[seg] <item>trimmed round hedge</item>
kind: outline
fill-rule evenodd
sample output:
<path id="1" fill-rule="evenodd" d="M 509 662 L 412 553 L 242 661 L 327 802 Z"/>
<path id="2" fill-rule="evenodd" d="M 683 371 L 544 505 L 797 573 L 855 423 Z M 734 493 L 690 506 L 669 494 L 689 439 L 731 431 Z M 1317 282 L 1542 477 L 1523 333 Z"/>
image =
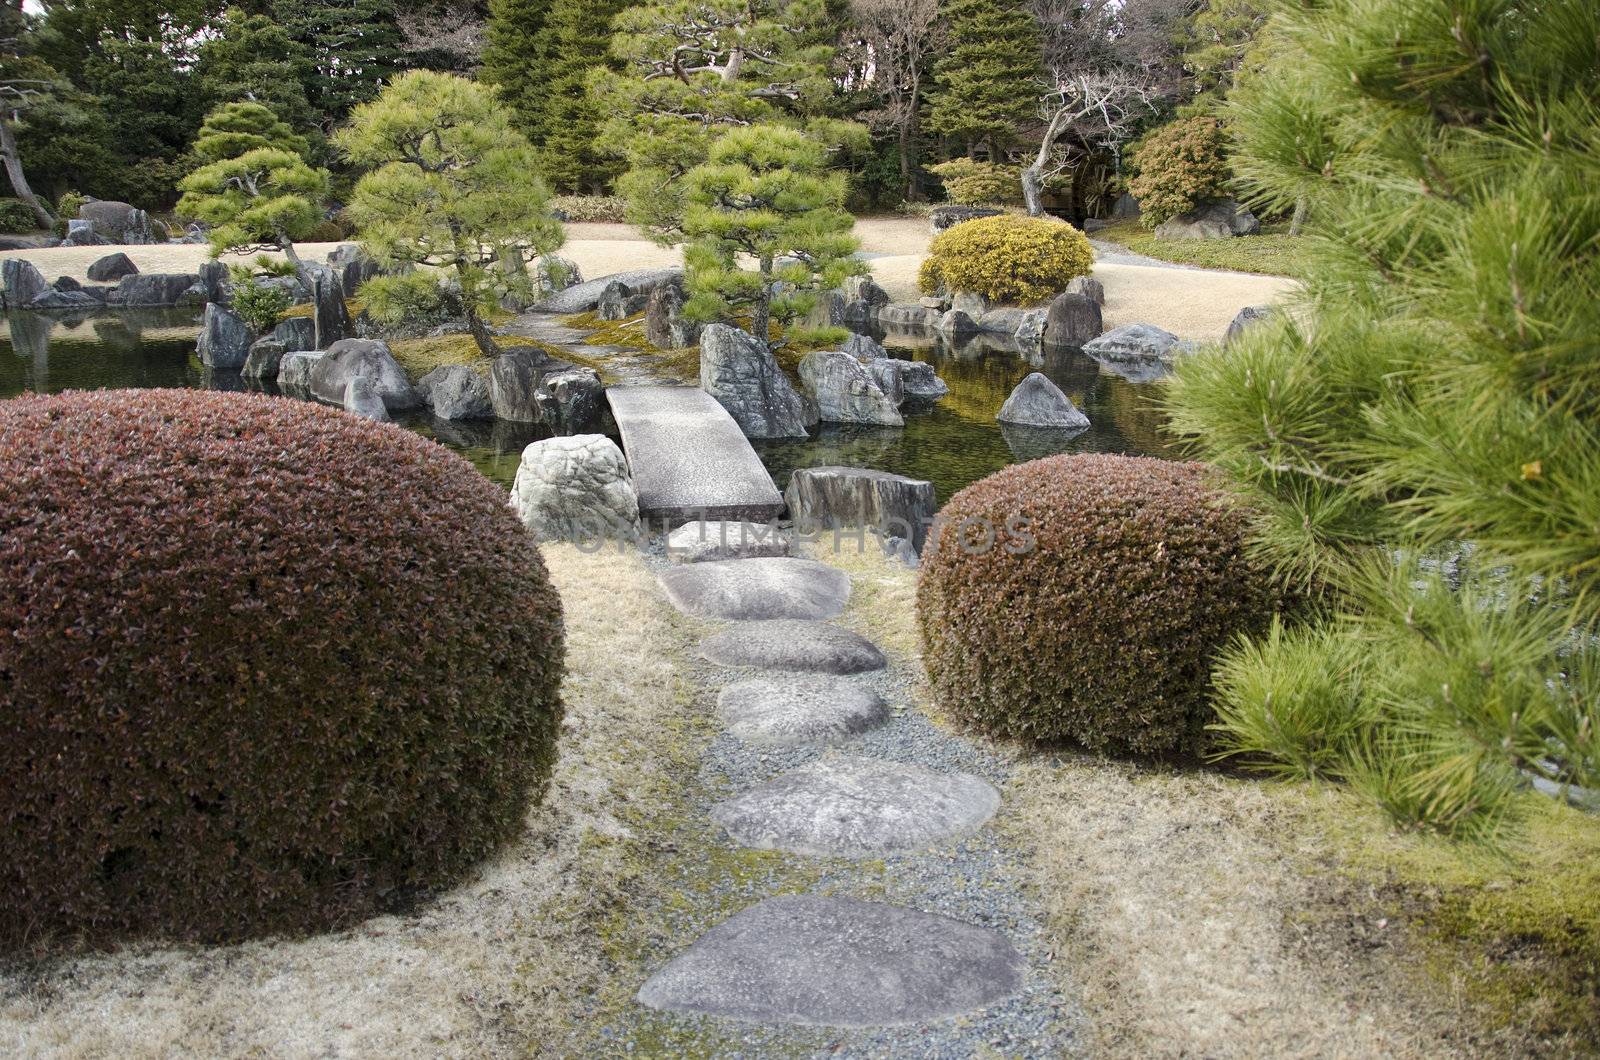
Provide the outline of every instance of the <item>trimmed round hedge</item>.
<path id="1" fill-rule="evenodd" d="M 1057 220 L 1006 214 L 969 220 L 952 226 L 935 238 L 918 272 L 919 287 L 926 293 L 965 291 L 980 293 L 992 302 L 1006 304 L 1034 304 L 1048 299 L 1063 291 L 1073 278 L 1090 273 L 1093 265 L 1093 251 L 1085 236 L 1069 224 Z"/>
<path id="2" fill-rule="evenodd" d="M 1109 455 L 1067 455 L 1012 466 L 957 493 L 941 512 L 935 540 L 922 565 L 916 604 L 926 667 L 938 699 L 955 718 L 983 732 L 1034 741 L 1067 741 L 1092 750 L 1146 754 L 1197 751 L 1209 713 L 1210 668 L 1214 654 L 1238 633 L 1264 628 L 1277 599 L 1267 572 L 1245 553 L 1246 515 L 1208 484 L 1205 465 Z"/>
<path id="3" fill-rule="evenodd" d="M 405 431 L 313 404 L 244 394 L 146 390 L 28 396 L 0 403 L 0 886 L 0 940 L 9 945 L 51 934 L 106 940 L 147 935 L 210 941 L 337 927 L 451 883 L 521 828 L 530 800 L 542 796 L 555 757 L 563 651 L 561 608 L 537 548 L 496 488 L 446 449 Z"/>

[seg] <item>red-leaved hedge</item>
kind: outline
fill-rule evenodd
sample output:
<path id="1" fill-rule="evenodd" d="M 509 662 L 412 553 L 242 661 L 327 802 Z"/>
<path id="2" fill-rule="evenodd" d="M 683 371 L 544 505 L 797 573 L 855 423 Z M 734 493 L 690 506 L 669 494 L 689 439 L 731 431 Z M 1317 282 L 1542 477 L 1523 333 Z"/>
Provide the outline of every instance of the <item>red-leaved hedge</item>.
<path id="1" fill-rule="evenodd" d="M 1214 653 L 1237 633 L 1262 627 L 1276 603 L 1268 574 L 1244 553 L 1245 515 L 1207 484 L 1204 465 L 1108 455 L 1067 455 L 1009 467 L 958 492 L 941 512 L 937 537 L 922 566 L 916 605 L 926 667 L 937 698 L 952 716 L 981 731 L 1035 741 L 1066 741 L 1095 750 L 1154 754 L 1197 750 L 1209 712 L 1210 667 Z"/>
<path id="2" fill-rule="evenodd" d="M 541 797 L 555 756 L 563 650 L 561 609 L 536 546 L 496 489 L 461 458 L 411 433 L 309 403 L 240 394 L 147 390 L 27 396 L 0 403 L 0 902 L 0 944 L 68 934 L 101 941 L 147 934 L 208 941 L 337 927 L 453 882 L 521 827 L 530 799 Z"/>

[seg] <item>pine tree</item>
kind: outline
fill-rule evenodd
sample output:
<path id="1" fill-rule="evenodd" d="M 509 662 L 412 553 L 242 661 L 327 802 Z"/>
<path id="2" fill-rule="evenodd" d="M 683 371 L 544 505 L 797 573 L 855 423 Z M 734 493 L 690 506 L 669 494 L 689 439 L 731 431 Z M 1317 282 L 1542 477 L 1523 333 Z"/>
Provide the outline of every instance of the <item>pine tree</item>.
<path id="1" fill-rule="evenodd" d="M 248 15 L 239 8 L 230 8 L 224 15 L 218 35 L 206 42 L 201 48 L 196 69 L 199 91 L 205 106 L 214 107 L 230 101 L 247 100 L 263 104 L 296 129 L 309 130 L 317 121 L 306 95 L 304 82 L 311 77 L 312 59 L 308 51 L 272 19 L 264 15 Z"/>
<path id="2" fill-rule="evenodd" d="M 924 127 L 927 131 L 945 136 L 968 147 L 981 143 L 988 145 L 991 159 L 1002 159 L 1002 151 L 1020 126 L 1037 119 L 1041 68 L 1041 44 L 1037 25 L 1027 5 L 1009 0 L 953 0 L 943 9 L 949 28 L 949 44 L 935 64 Z"/>
<path id="3" fill-rule="evenodd" d="M 751 334 L 766 342 L 771 320 L 787 323 L 811 308 L 813 290 L 837 286 L 858 267 L 851 256 L 859 244 L 850 234 L 854 219 L 843 207 L 847 187 L 843 175 L 828 173 L 828 151 L 800 131 L 775 125 L 759 125 L 730 131 L 713 145 L 707 162 L 691 170 L 685 178 L 687 207 L 683 222 L 688 285 L 693 295 L 684 308 L 692 319 L 729 322 L 748 313 Z M 741 260 L 755 263 L 754 270 L 742 267 Z"/>
<path id="4" fill-rule="evenodd" d="M 608 53 L 611 21 L 624 5 L 623 0 L 554 0 L 540 36 L 540 54 L 548 57 L 543 67 L 548 79 L 542 90 L 546 131 L 541 143 L 545 176 L 556 189 L 567 191 L 602 188 L 620 172 L 616 161 L 601 154 L 595 144 L 603 116 L 598 104 L 588 93 L 587 84 L 591 71 L 597 68 L 616 68 Z"/>
<path id="5" fill-rule="evenodd" d="M 1516 808 L 1526 772 L 1590 787 L 1600 781 L 1600 434 L 1600 124 L 1600 9 L 1590 1 L 1333 0 L 1278 9 L 1274 52 L 1261 74 L 1241 78 L 1228 109 L 1236 137 L 1235 172 L 1269 209 L 1310 199 L 1313 261 L 1299 311 L 1259 325 L 1231 345 L 1183 361 L 1169 396 L 1174 426 L 1229 475 L 1259 513 L 1260 548 L 1323 606 L 1306 631 L 1234 655 L 1223 729 L 1235 749 L 1290 760 L 1283 720 L 1310 700 L 1273 694 L 1317 684 L 1319 706 L 1295 743 L 1330 742 L 1351 710 L 1376 718 L 1339 743 L 1336 770 L 1403 822 L 1468 836 L 1491 835 Z M 1355 639 L 1362 666 L 1335 666 L 1320 643 Z"/>
<path id="6" fill-rule="evenodd" d="M 322 220 L 321 206 L 328 193 L 328 173 L 308 165 L 302 156 L 307 144 L 269 109 L 255 102 L 226 103 L 209 114 L 197 137 L 192 152 L 205 163 L 180 182 L 180 213 L 211 224 L 209 239 L 212 255 L 273 249 L 283 251 L 306 292 L 312 290 L 310 273 L 294 247 Z"/>
<path id="7" fill-rule="evenodd" d="M 508 259 L 524 260 L 554 251 L 563 239 L 562 230 L 547 211 L 548 191 L 537 174 L 534 148 L 511 126 L 510 115 L 487 86 L 448 74 L 414 70 L 395 79 L 376 100 L 358 107 L 336 140 L 354 164 L 371 168 L 357 184 L 347 210 L 369 250 L 378 261 L 450 268 L 460 285 L 468 327 L 483 353 L 495 357 L 501 352 L 482 316 L 508 288 L 525 295 L 528 276 L 503 269 L 499 263 Z"/>
<path id="8" fill-rule="evenodd" d="M 479 75 L 482 80 L 495 86 L 502 103 L 511 110 L 513 125 L 536 145 L 543 143 L 551 129 L 546 101 L 554 86 L 551 71 L 547 68 L 548 42 L 545 31 L 552 7 L 551 0 L 489 0 L 489 14 Z"/>

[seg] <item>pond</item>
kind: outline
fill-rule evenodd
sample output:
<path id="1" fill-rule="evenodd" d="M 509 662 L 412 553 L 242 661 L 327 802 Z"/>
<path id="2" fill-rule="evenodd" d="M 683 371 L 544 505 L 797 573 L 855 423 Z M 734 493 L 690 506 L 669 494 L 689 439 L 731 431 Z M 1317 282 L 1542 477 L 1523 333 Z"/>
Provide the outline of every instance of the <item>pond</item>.
<path id="1" fill-rule="evenodd" d="M 781 489 L 795 468 L 825 464 L 864 465 L 933 481 L 941 502 L 957 490 L 1005 465 L 1057 452 L 1103 452 L 1173 456 L 1161 432 L 1162 416 L 1154 406 L 1155 387 L 1117 375 L 1074 349 L 1021 352 L 1006 340 L 981 335 L 953 343 L 936 334 L 876 333 L 894 355 L 930 362 L 951 390 L 931 411 L 907 415 L 904 429 L 827 427 L 806 442 L 758 442 L 755 446 Z M 272 384 L 243 380 L 236 372 L 215 372 L 202 366 L 195 354 L 196 318 L 192 310 L 118 313 L 66 318 L 26 312 L 9 314 L 0 352 L 0 398 L 28 391 L 53 392 L 68 389 L 182 387 L 276 392 Z M 472 423 L 438 421 L 425 412 L 396 415 L 396 422 L 462 454 L 490 479 L 509 488 L 523 447 L 548 433 L 538 426 L 500 421 Z M 1076 436 L 999 426 L 994 417 L 1013 387 L 1035 369 L 1054 380 L 1089 417 L 1093 426 Z"/>

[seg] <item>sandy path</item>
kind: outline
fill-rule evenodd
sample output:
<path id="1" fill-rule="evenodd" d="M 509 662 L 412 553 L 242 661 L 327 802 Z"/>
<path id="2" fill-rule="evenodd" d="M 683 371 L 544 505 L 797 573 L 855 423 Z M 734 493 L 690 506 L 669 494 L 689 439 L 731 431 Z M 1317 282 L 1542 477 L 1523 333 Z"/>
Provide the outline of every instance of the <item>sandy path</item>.
<path id="1" fill-rule="evenodd" d="M 1108 328 L 1137 321 L 1155 324 L 1188 339 L 1217 340 L 1240 307 L 1281 301 L 1297 286 L 1285 278 L 1215 271 L 1100 263 L 1093 272 L 1106 288 L 1105 324 Z M 916 272 L 932 237 L 925 219 L 869 216 L 858 220 L 854 229 L 873 275 L 895 301 L 916 301 Z M 681 265 L 682 249 L 662 247 L 640 238 L 635 228 L 622 224 L 578 223 L 566 225 L 568 239 L 561 252 L 575 261 L 587 279 L 631 269 Z M 92 247 L 0 252 L 0 258 L 19 257 L 33 261 L 49 280 L 64 274 L 85 282 L 87 266 L 103 255 L 121 249 L 145 272 L 192 272 L 208 257 L 205 246 L 166 244 L 118 248 Z M 302 244 L 303 257 L 320 262 L 340 243 Z"/>

